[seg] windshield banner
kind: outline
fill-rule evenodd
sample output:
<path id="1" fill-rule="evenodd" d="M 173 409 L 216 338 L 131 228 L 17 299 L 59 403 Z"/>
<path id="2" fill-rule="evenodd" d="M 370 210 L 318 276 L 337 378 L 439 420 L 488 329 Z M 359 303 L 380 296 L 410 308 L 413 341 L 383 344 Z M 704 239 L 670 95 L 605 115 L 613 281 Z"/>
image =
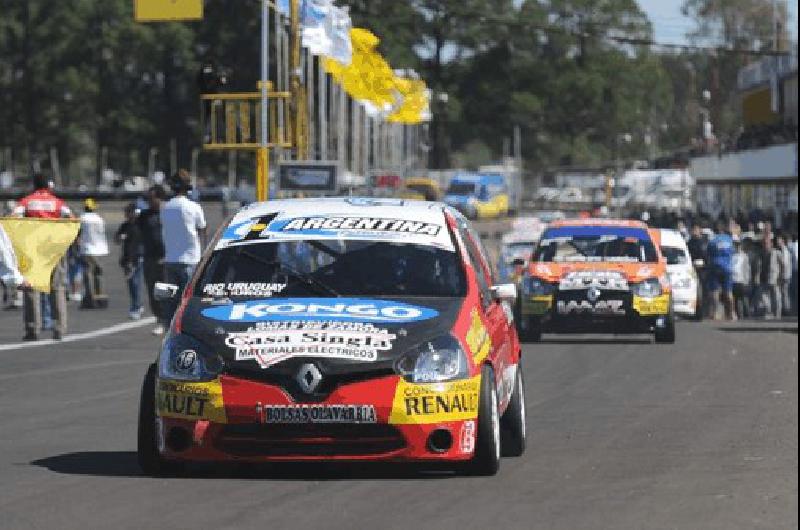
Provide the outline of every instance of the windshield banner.
<path id="1" fill-rule="evenodd" d="M 322 240 L 366 240 L 385 241 L 432 246 L 451 251 L 455 250 L 447 228 L 433 219 L 419 220 L 343 215 L 319 215 L 304 217 L 281 217 L 279 213 L 234 223 L 226 229 L 217 246 L 220 249 L 238 243 L 266 241 L 274 242 L 283 241 Z"/>

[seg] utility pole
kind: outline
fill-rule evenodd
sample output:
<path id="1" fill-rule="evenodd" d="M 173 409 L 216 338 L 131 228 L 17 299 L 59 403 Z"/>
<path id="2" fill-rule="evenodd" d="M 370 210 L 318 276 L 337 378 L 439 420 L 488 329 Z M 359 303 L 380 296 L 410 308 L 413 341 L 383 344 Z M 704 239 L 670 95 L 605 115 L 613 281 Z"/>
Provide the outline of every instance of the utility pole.
<path id="1" fill-rule="evenodd" d="M 305 125 L 305 104 L 301 83 L 302 69 L 301 62 L 300 11 L 299 0 L 291 0 L 290 10 L 291 24 L 291 48 L 289 60 L 292 119 L 293 144 L 296 151 L 296 160 L 302 160 L 306 158 Z"/>
<path id="2" fill-rule="evenodd" d="M 269 7 L 268 0 L 262 0 L 261 43 L 261 82 L 260 86 L 261 98 L 261 106 L 260 125 L 261 131 L 260 146 L 257 151 L 256 197 L 258 201 L 266 201 L 269 197 L 269 124 L 268 116 L 269 108 L 269 81 Z M 298 0 L 293 0 L 294 7 Z"/>

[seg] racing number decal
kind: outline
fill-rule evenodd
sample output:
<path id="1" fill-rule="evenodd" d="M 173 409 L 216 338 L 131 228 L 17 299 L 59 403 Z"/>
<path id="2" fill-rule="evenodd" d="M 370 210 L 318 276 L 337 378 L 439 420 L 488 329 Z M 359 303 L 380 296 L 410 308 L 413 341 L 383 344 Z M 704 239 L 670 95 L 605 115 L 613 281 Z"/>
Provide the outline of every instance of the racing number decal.
<path id="1" fill-rule="evenodd" d="M 226 416 L 220 379 L 209 382 L 197 383 L 158 380 L 156 388 L 156 400 L 158 416 L 193 420 L 207 420 L 219 423 L 226 423 Z"/>
<path id="2" fill-rule="evenodd" d="M 488 357 L 492 347 L 491 339 L 487 329 L 483 322 L 477 309 L 473 308 L 471 314 L 471 321 L 470 326 L 465 336 L 465 341 L 471 352 L 475 363 L 479 364 Z"/>
<path id="3" fill-rule="evenodd" d="M 414 384 L 401 379 L 396 389 L 389 420 L 389 424 L 430 424 L 451 421 L 458 421 L 474 419 L 478 416 L 478 406 L 481 375 L 477 375 L 471 379 L 447 383 L 431 384 Z"/>

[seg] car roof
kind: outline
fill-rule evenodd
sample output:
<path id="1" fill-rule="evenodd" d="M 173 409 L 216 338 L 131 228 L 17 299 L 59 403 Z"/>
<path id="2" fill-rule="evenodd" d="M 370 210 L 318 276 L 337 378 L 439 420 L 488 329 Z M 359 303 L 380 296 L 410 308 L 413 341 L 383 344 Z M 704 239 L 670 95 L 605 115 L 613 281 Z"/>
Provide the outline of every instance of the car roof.
<path id="1" fill-rule="evenodd" d="M 452 250 L 453 246 L 447 227 L 445 212 L 453 212 L 444 203 L 402 199 L 384 198 L 339 197 L 279 200 L 254 203 L 238 211 L 228 224 L 216 248 L 248 242 L 289 240 L 293 241 L 313 239 L 356 239 L 379 240 L 425 244 Z M 324 226 L 319 226 L 320 219 L 328 221 Z M 259 237 L 253 237 L 252 232 L 261 232 Z"/>
<path id="2" fill-rule="evenodd" d="M 552 221 L 549 225 L 550 228 L 557 227 L 588 226 L 609 226 L 616 227 L 639 228 L 645 230 L 648 228 L 646 224 L 640 221 L 616 219 L 589 218 L 587 219 L 565 219 Z"/>
<path id="3" fill-rule="evenodd" d="M 444 221 L 444 211 L 448 208 L 444 203 L 396 198 L 350 197 L 326 197 L 324 198 L 289 199 L 253 203 L 239 211 L 233 219 L 244 217 L 249 218 L 267 215 L 278 212 L 288 216 L 312 216 L 317 214 L 338 215 L 356 215 L 440 223 Z"/>

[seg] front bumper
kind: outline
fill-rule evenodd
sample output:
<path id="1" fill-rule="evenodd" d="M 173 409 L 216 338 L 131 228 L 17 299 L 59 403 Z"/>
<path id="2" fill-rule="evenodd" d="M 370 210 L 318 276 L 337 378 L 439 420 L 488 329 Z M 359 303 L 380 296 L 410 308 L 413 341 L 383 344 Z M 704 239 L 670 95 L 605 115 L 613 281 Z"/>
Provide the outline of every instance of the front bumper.
<path id="1" fill-rule="evenodd" d="M 558 333 L 611 333 L 615 334 L 634 333 L 649 333 L 667 324 L 666 320 L 670 313 L 671 295 L 666 294 L 653 298 L 641 298 L 628 292 L 604 293 L 601 298 L 590 302 L 584 291 L 574 291 L 567 294 L 557 291 L 556 294 L 524 297 L 522 305 L 522 317 L 537 319 L 543 332 Z"/>
<path id="2" fill-rule="evenodd" d="M 221 376 L 211 383 L 173 385 L 159 381 L 156 392 L 158 445 L 163 458 L 176 461 L 207 462 L 243 461 L 248 462 L 342 460 L 378 461 L 458 461 L 470 459 L 473 455 L 476 436 L 479 378 L 438 385 L 414 385 L 401 380 L 398 376 L 388 376 L 338 387 L 322 402 L 297 404 L 281 387 L 231 376 Z M 267 419 L 266 410 L 297 410 L 302 407 L 317 410 L 355 406 L 361 410 L 375 411 L 347 421 L 318 423 L 303 421 L 277 423 Z M 198 408 L 197 402 L 205 387 L 208 391 L 203 408 Z M 194 399 L 194 406 L 185 399 L 190 396 Z"/>

